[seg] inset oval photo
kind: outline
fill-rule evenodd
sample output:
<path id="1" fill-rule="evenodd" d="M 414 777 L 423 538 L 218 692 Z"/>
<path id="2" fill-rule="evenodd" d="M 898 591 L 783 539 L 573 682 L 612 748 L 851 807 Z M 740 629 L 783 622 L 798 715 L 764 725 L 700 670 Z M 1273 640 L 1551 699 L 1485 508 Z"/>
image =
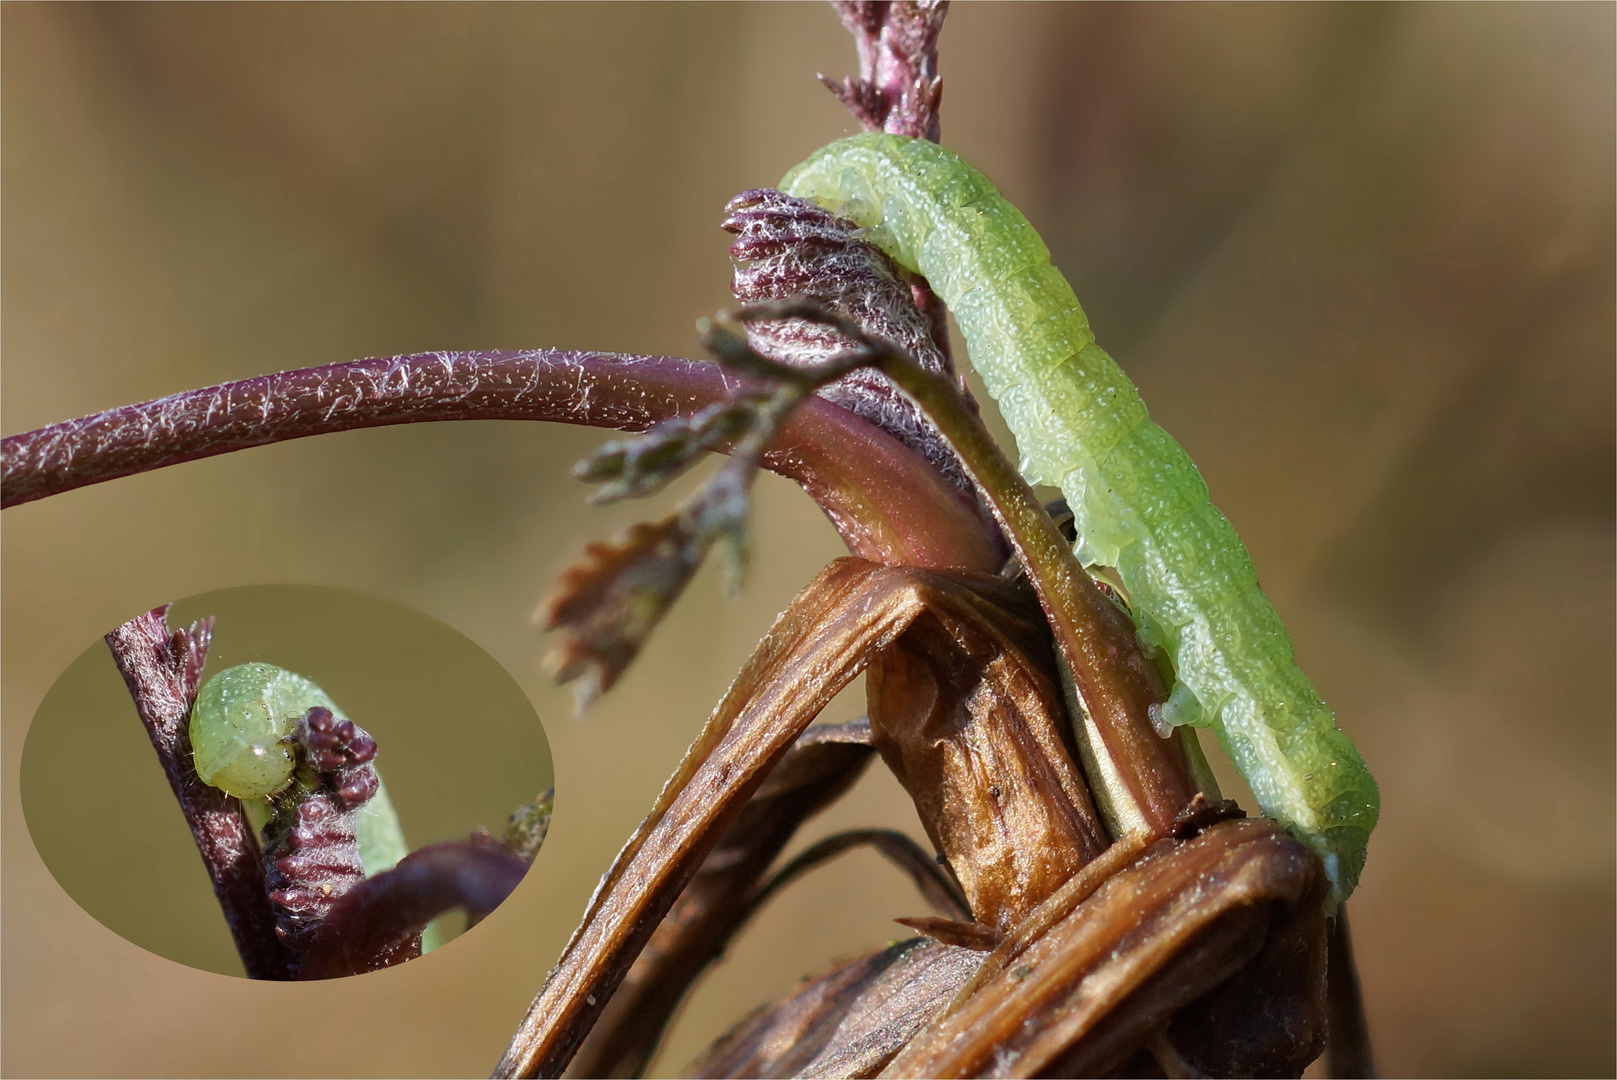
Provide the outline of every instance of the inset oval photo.
<path id="1" fill-rule="evenodd" d="M 429 616 L 389 601 L 343 590 L 303 586 L 253 586 L 203 594 L 133 618 L 87 648 L 47 693 L 28 731 L 21 766 L 21 798 L 32 840 L 57 881 L 94 918 L 135 945 L 200 970 L 272 980 L 329 978 L 380 970 L 446 946 L 486 916 L 520 883 L 548 829 L 554 770 L 544 730 L 524 692 L 497 662 L 469 639 Z"/>

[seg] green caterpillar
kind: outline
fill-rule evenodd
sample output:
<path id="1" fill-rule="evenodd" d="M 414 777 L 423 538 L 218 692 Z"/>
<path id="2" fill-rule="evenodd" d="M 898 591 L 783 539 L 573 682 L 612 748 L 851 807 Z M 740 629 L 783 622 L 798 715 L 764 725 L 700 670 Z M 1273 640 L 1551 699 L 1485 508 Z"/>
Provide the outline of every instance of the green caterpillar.
<path id="1" fill-rule="evenodd" d="M 852 220 L 903 268 L 923 276 L 956 317 L 972 360 L 1016 437 L 1028 481 L 1059 486 L 1076 516 L 1077 554 L 1086 565 L 1113 567 L 1126 588 L 1144 645 L 1166 649 L 1179 680 L 1169 701 L 1153 715 L 1160 729 L 1182 724 L 1213 726 L 1225 751 L 1248 782 L 1262 809 L 1320 855 L 1333 882 L 1333 903 L 1346 898 L 1357 882 L 1379 806 L 1378 790 L 1362 759 L 1295 662 L 1287 632 L 1258 585 L 1249 555 L 1228 520 L 1213 506 L 1195 465 L 1171 437 L 1151 421 L 1132 383 L 1094 340 L 1086 315 L 1034 229 L 978 170 L 933 142 L 868 133 L 829 144 L 785 176 L 780 188 Z"/>
<path id="2" fill-rule="evenodd" d="M 291 788 L 297 767 L 287 743 L 300 717 L 312 707 L 323 706 L 341 720 L 346 716 L 319 686 L 302 676 L 267 663 L 251 662 L 219 671 L 200 689 L 192 711 L 189 730 L 195 767 L 200 780 L 240 799 L 256 827 L 271 817 L 267 801 Z M 355 830 L 361 858 L 367 877 L 392 868 L 409 852 L 397 815 L 379 778 L 378 793 L 357 811 Z"/>

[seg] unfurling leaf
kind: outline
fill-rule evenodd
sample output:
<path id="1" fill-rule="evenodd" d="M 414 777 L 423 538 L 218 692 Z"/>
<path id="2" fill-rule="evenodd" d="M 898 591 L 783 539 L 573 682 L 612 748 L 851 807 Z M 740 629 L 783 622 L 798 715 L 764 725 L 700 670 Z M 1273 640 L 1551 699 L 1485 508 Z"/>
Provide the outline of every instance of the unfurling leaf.
<path id="1" fill-rule="evenodd" d="M 806 297 L 858 327 L 866 335 L 889 342 L 913 358 L 925 370 L 954 377 L 952 364 L 939 346 L 933 319 L 917 305 L 910 280 L 885 253 L 862 238 L 856 225 L 812 204 L 770 188 L 738 194 L 727 206 L 723 228 L 738 235 L 729 252 L 736 263 L 732 292 L 744 305 Z M 820 387 L 817 393 L 889 432 L 922 455 L 954 484 L 968 491 L 971 487 L 953 450 L 923 413 L 882 372 L 860 368 Z M 830 324 L 801 318 L 747 319 L 747 341 L 760 355 L 795 368 L 810 370 L 856 347 L 856 342 Z"/>
<path id="2" fill-rule="evenodd" d="M 377 753 L 377 743 L 366 731 L 324 705 L 315 704 L 297 720 L 288 745 L 293 754 L 295 775 L 292 788 L 269 802 L 274 815 L 264 829 L 264 883 L 277 918 L 276 933 L 298 955 L 297 977 L 307 978 L 303 955 L 319 935 L 330 932 L 328 917 L 341 898 L 366 877 L 359 836 L 359 810 L 377 794 L 381 783 L 373 763 Z M 420 954 L 418 941 L 394 951 L 387 962 L 396 963 Z"/>
<path id="3" fill-rule="evenodd" d="M 286 800 L 286 808 L 266 830 L 273 835 L 264 849 L 265 887 L 277 917 L 277 934 L 296 953 L 302 954 L 321 930 L 333 906 L 346 893 L 366 878 L 356 834 L 356 812 L 332 791 L 322 788 L 304 796 Z M 298 968 L 300 978 L 306 977 L 300 960 Z M 417 941 L 413 955 L 420 954 Z"/>

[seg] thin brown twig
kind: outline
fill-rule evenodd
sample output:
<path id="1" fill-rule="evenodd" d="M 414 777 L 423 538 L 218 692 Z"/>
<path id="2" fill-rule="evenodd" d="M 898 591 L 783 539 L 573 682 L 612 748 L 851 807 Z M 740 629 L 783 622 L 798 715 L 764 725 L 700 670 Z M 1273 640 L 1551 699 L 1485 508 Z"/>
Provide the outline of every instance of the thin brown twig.
<path id="1" fill-rule="evenodd" d="M 846 853 L 861 847 L 872 848 L 909 877 L 922 895 L 939 913 L 957 920 L 971 920 L 971 910 L 959 886 L 930 855 L 906 834 L 891 829 L 857 829 L 830 835 L 818 841 L 795 856 L 761 887 L 748 906 L 748 917 L 782 889 L 809 872 Z"/>
<path id="2" fill-rule="evenodd" d="M 1345 904 L 1338 910 L 1330 928 L 1328 942 L 1327 997 L 1329 1024 L 1326 1048 L 1326 1067 L 1330 1076 L 1338 1078 L 1372 1078 L 1376 1075 L 1360 980 L 1355 963 Z"/>

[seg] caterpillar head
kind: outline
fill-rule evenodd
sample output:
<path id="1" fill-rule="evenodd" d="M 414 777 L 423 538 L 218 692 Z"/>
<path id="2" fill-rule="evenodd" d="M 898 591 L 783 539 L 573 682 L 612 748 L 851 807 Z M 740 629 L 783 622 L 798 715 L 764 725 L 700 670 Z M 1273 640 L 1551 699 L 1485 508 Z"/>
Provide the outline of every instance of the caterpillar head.
<path id="1" fill-rule="evenodd" d="M 221 670 L 200 689 L 191 715 L 190 735 L 196 772 L 202 781 L 241 799 L 262 799 L 281 791 L 291 782 L 295 767 L 294 755 L 286 739 L 294 733 L 300 718 L 311 708 L 321 707 L 341 718 L 341 714 L 329 697 L 309 679 L 270 664 L 253 662 Z"/>

